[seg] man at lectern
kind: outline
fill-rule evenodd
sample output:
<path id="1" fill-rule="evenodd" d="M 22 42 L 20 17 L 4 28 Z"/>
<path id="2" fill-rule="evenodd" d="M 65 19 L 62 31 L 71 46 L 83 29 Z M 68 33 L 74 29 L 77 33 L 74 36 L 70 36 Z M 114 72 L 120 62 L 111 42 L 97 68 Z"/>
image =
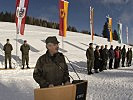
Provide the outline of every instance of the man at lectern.
<path id="1" fill-rule="evenodd" d="M 44 88 L 57 86 L 62 85 L 66 85 L 70 84 L 70 80 L 69 76 L 68 67 L 65 60 L 64 55 L 62 53 L 58 52 L 59 47 L 59 43 L 56 37 L 54 36 L 52 37 L 48 37 L 46 40 L 46 46 L 47 50 L 45 54 L 40 57 L 39 58 L 36 64 L 33 75 L 34 80 L 40 85 L 40 88 Z"/>

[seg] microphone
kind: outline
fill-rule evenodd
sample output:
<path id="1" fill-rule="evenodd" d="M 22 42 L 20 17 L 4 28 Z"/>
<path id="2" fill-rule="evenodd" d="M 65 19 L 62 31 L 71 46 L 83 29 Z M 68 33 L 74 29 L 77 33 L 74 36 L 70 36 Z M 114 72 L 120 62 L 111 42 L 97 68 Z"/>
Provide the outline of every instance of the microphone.
<path id="1" fill-rule="evenodd" d="M 61 70 L 64 74 L 64 68 L 54 60 L 52 60 Z M 69 76 L 74 82 L 74 78 L 70 75 Z"/>
<path id="2" fill-rule="evenodd" d="M 81 79 L 75 69 L 71 63 L 71 62 L 68 58 L 68 57 L 64 55 L 67 59 L 70 65 L 76 74 L 79 80 L 81 80 Z"/>

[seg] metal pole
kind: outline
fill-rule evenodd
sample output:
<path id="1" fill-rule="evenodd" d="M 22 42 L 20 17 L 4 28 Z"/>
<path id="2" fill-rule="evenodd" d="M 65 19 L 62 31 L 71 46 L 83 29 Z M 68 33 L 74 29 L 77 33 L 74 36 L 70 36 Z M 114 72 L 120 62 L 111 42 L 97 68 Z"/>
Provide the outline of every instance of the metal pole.
<path id="1" fill-rule="evenodd" d="M 17 28 L 16 37 L 16 67 L 18 67 L 18 57 L 17 59 L 18 55 L 18 33 L 19 33 Z"/>
<path id="2" fill-rule="evenodd" d="M 64 49 L 64 39 L 62 35 L 62 49 Z"/>

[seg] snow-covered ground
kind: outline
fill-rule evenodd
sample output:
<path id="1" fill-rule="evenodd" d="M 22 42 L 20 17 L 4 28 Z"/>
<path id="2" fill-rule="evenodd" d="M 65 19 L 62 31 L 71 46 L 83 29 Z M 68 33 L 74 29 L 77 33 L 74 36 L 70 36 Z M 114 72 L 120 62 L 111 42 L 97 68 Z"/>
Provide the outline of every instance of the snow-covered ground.
<path id="1" fill-rule="evenodd" d="M 79 74 L 82 79 L 88 80 L 88 89 L 87 100 L 133 100 L 133 67 L 129 68 L 127 68 L 115 70 L 107 71 L 97 74 L 92 75 L 90 76 L 86 75 L 86 72 L 83 72 Z M 34 89 L 37 88 L 38 88 L 38 84 L 34 81 L 32 77 L 33 69 L 29 70 L 16 70 L 0 71 L 0 100 L 34 100 Z M 71 72 L 70 71 L 70 75 L 71 75 L 76 78 L 76 77 L 75 73 Z"/>
<path id="2" fill-rule="evenodd" d="M 86 66 L 86 58 L 85 53 L 89 43 L 91 42 L 91 36 L 83 34 L 71 32 L 68 32 L 66 38 L 64 38 L 64 48 L 62 48 L 62 43 L 61 42 L 60 44 L 60 51 L 64 53 L 69 59 L 72 63 L 75 68 L 78 72 L 82 80 L 88 80 L 88 87 L 87 100 L 133 100 L 133 66 L 129 68 L 121 68 L 117 70 L 108 70 L 104 72 L 97 74 L 96 74 L 89 76 L 85 74 L 87 73 Z M 7 38 L 9 38 L 10 39 L 14 49 L 12 53 L 13 57 L 12 61 L 13 65 L 13 67 L 17 67 L 16 69 L 17 70 L 0 70 L 0 100 L 34 100 L 34 88 L 38 88 L 38 84 L 34 81 L 32 76 L 33 72 L 33 69 L 25 70 L 21 70 L 19 69 L 21 68 L 16 66 L 16 35 L 15 23 L 10 23 L 0 22 L 0 59 L 1 65 L 0 63 L 0 68 L 4 68 L 4 54 L 2 50 L 3 46 L 5 43 Z M 62 38 L 58 35 L 58 30 L 50 29 L 42 27 L 27 25 L 26 26 L 25 34 L 26 35 L 22 36 L 19 35 L 18 39 L 18 46 L 19 48 L 25 39 L 26 39 L 31 47 L 30 56 L 30 67 L 34 67 L 36 62 L 36 61 L 40 55 L 44 54 L 46 51 L 44 40 L 49 36 L 57 36 L 58 40 L 62 42 Z M 101 37 L 95 37 L 94 45 L 104 45 L 106 44 L 110 46 L 110 43 L 106 41 L 108 40 Z M 73 71 L 69 65 L 70 74 L 76 79 L 78 79 Z M 112 41 L 112 45 L 117 46 L 121 46 L 116 41 Z M 21 53 L 18 47 L 18 54 L 20 62 L 21 64 Z"/>

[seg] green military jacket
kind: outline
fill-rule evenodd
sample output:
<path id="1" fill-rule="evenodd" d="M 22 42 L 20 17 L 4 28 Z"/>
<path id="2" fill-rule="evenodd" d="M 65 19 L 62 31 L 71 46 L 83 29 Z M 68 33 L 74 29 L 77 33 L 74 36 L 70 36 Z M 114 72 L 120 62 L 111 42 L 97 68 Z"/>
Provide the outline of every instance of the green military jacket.
<path id="1" fill-rule="evenodd" d="M 130 49 L 129 54 L 129 59 L 132 59 L 132 51 Z"/>
<path id="2" fill-rule="evenodd" d="M 11 54 L 11 52 L 13 49 L 12 45 L 7 43 L 4 45 L 3 51 L 4 49 L 6 55 L 7 54 Z"/>
<path id="3" fill-rule="evenodd" d="M 86 52 L 87 61 L 88 60 L 94 60 L 95 59 L 94 55 L 94 51 L 93 48 L 88 48 Z"/>
<path id="4" fill-rule="evenodd" d="M 126 56 L 126 49 L 124 47 L 121 52 L 122 59 L 123 58 L 127 57 Z"/>
<path id="5" fill-rule="evenodd" d="M 48 51 L 47 50 L 46 54 L 42 55 L 38 60 L 35 67 L 33 75 L 33 77 L 35 80 L 40 86 L 42 88 L 48 87 L 51 83 L 52 84 L 55 86 L 62 85 L 62 83 L 64 83 L 68 81 L 69 83 L 70 79 L 69 76 L 68 67 L 65 60 L 64 55 L 62 53 L 58 53 L 53 56 L 52 57 Z"/>
<path id="6" fill-rule="evenodd" d="M 23 55 L 28 55 L 29 54 L 30 46 L 28 44 L 26 45 L 23 44 L 20 49 L 20 51 L 21 51 Z"/>

